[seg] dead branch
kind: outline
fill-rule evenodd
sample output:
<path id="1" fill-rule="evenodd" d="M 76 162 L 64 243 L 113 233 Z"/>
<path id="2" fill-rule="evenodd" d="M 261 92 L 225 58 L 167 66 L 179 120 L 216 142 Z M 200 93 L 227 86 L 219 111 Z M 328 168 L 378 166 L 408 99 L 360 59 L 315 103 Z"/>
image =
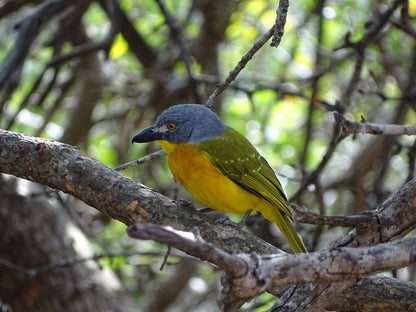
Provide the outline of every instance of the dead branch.
<path id="1" fill-rule="evenodd" d="M 239 252 L 275 253 L 276 249 L 246 233 L 233 228 L 216 225 L 210 216 L 198 212 L 184 202 L 175 202 L 144 186 L 130 180 L 104 165 L 89 158 L 71 146 L 57 142 L 22 135 L 0 129 L 0 171 L 41 183 L 73 195 L 101 211 L 129 225 L 138 221 L 170 225 L 180 230 L 190 231 L 197 225 L 203 239 L 228 252 Z M 351 232 L 337 242 L 335 246 L 365 246 L 400 238 L 415 227 L 416 219 L 416 181 L 412 180 L 375 211 L 378 221 L 377 225 L 366 225 Z M 242 295 L 235 288 L 239 280 L 224 280 L 227 284 L 232 283 L 233 287 L 224 287 L 225 294 L 231 293 L 229 299 L 234 306 L 236 297 L 240 305 L 242 298 L 246 300 L 254 295 L 254 291 L 264 291 L 275 284 L 274 279 L 263 275 L 257 275 L 271 280 L 261 288 L 256 284 L 250 296 L 245 287 Z M 290 265 L 276 260 L 276 256 L 266 257 L 256 256 L 255 259 L 261 259 L 261 268 L 264 262 L 271 271 L 278 271 L 274 266 Z M 292 280 L 279 274 L 283 274 L 288 267 L 280 273 L 272 273 L 281 284 L 296 282 L 306 282 L 307 278 L 296 277 Z M 402 245 L 393 244 L 391 248 L 402 255 L 401 250 Z M 394 257 L 401 265 L 410 259 L 404 257 Z M 339 253 L 339 249 L 327 251 L 329 256 L 335 256 L 331 252 Z M 366 274 L 362 271 L 352 271 L 354 276 Z M 356 252 L 365 252 L 369 256 L 368 249 L 360 249 Z M 248 254 L 242 258 L 250 262 Z M 368 272 L 373 272 L 374 267 L 369 267 Z M 165 239 L 171 239 L 170 235 L 164 235 Z M 400 264 L 392 262 L 392 267 Z M 371 252 L 377 251 L 378 245 Z M 408 247 L 408 253 L 413 252 Z M 387 263 L 392 258 L 386 258 Z M 252 271 L 256 273 L 267 271 Z M 212 251 L 217 249 L 207 249 Z"/>
<path id="2" fill-rule="evenodd" d="M 377 312 L 381 311 L 385 312 L 414 311 L 416 310 L 416 285 L 414 282 L 404 281 L 393 278 L 382 276 L 372 276 L 362 278 L 355 286 L 347 289 L 338 296 L 336 301 L 332 302 L 328 309 L 329 310 L 333 310 L 347 312 L 365 311 L 368 312 Z"/>

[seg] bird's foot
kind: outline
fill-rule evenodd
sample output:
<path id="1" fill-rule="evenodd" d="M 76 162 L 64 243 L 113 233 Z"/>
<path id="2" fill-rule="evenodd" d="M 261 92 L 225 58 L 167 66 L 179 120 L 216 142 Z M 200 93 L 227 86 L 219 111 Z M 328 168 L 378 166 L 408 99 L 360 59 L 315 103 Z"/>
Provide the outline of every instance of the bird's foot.
<path id="1" fill-rule="evenodd" d="M 248 210 L 243 217 L 238 223 L 230 220 L 228 216 L 225 215 L 219 218 L 214 222 L 217 224 L 221 224 L 227 226 L 232 226 L 240 229 L 244 227 L 248 218 L 252 212 L 252 210 Z M 202 210 L 209 209 L 211 208 L 206 208 Z"/>
<path id="2" fill-rule="evenodd" d="M 245 225 L 240 225 L 241 222 L 237 223 L 233 221 L 230 220 L 228 216 L 224 216 L 217 219 L 215 221 L 216 224 L 220 224 L 226 226 L 230 226 L 238 228 L 242 229 L 241 228 Z"/>
<path id="3" fill-rule="evenodd" d="M 252 212 L 254 210 L 247 210 L 245 214 L 238 224 L 238 227 L 241 228 L 246 224 L 248 218 Z"/>

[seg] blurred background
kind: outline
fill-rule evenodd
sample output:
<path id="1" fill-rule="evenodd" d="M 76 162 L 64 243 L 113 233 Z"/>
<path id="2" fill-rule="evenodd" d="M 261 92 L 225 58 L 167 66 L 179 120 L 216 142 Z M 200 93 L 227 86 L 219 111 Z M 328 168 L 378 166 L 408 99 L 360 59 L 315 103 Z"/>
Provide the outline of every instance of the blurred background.
<path id="1" fill-rule="evenodd" d="M 132 136 L 153 123 L 158 114 L 171 105 L 182 103 L 203 103 L 259 38 L 269 31 L 276 19 L 277 1 L 249 0 L 126 0 L 68 1 L 2 0 L 0 7 L 0 128 L 35 136 L 53 139 L 80 147 L 83 152 L 111 167 L 115 167 L 161 149 L 155 143 L 130 145 Z M 249 138 L 273 167 L 292 201 L 322 215 L 352 214 L 375 208 L 414 176 L 416 143 L 414 138 L 407 136 L 352 135 L 341 140 L 332 112 L 339 112 L 349 120 L 414 125 L 416 120 L 416 1 L 304 0 L 291 1 L 282 40 L 278 48 L 265 44 L 232 83 L 213 103 L 213 109 L 228 124 Z M 219 285 L 219 274 L 215 268 L 173 250 L 163 270 L 159 270 L 167 248 L 152 242 L 137 242 L 127 237 L 124 225 L 105 216 L 75 199 L 44 187 L 3 175 L 0 181 L 0 301 L 3 311 L 89 311 L 98 307 L 103 311 L 217 311 L 215 302 Z M 192 200 L 182 188 L 174 182 L 163 156 L 124 170 L 123 174 L 168 196 Z M 348 229 L 298 224 L 298 228 L 310 251 L 322 249 Z M 288 249 L 278 230 L 258 216 L 252 216 L 247 224 L 248 230 L 283 249 Z M 245 311 L 264 311 L 274 303 L 276 298 L 266 294 L 244 306 Z M 413 266 L 390 274 L 406 280 L 415 280 Z"/>

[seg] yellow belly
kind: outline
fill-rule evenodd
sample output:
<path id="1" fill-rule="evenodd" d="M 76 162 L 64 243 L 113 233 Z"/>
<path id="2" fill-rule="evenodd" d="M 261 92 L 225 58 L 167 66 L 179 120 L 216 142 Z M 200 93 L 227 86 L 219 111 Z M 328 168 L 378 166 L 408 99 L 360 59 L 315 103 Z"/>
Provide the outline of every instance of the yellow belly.
<path id="1" fill-rule="evenodd" d="M 168 152 L 168 164 L 171 171 L 174 176 L 197 201 L 206 206 L 215 210 L 233 213 L 242 214 L 251 209 L 256 210 L 265 204 L 268 205 L 266 201 L 252 194 L 247 192 L 221 173 L 210 161 L 206 155 L 200 153 L 194 145 L 181 143 L 177 144 L 172 144 L 165 141 L 158 141 L 161 146 Z"/>
<path id="2" fill-rule="evenodd" d="M 279 228 L 294 252 L 308 252 L 301 238 L 294 229 L 287 215 L 281 213 L 278 208 L 274 206 L 264 199 L 256 196 L 246 191 L 221 173 L 210 161 L 206 155 L 198 151 L 194 145 L 186 144 L 182 143 L 178 144 L 172 144 L 166 141 L 158 141 L 168 154 L 168 162 L 170 169 L 175 177 L 195 199 L 206 206 L 219 211 L 242 214 L 251 209 L 260 211 L 264 217 L 275 223 Z"/>

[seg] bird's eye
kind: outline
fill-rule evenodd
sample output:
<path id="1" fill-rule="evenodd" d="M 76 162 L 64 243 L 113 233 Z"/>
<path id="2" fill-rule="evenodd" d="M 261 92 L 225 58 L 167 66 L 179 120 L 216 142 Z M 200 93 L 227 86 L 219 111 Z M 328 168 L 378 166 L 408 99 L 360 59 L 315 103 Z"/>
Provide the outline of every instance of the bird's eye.
<path id="1" fill-rule="evenodd" d="M 172 123 L 167 124 L 167 127 L 169 131 L 174 131 L 176 128 L 176 124 L 171 122 Z"/>

